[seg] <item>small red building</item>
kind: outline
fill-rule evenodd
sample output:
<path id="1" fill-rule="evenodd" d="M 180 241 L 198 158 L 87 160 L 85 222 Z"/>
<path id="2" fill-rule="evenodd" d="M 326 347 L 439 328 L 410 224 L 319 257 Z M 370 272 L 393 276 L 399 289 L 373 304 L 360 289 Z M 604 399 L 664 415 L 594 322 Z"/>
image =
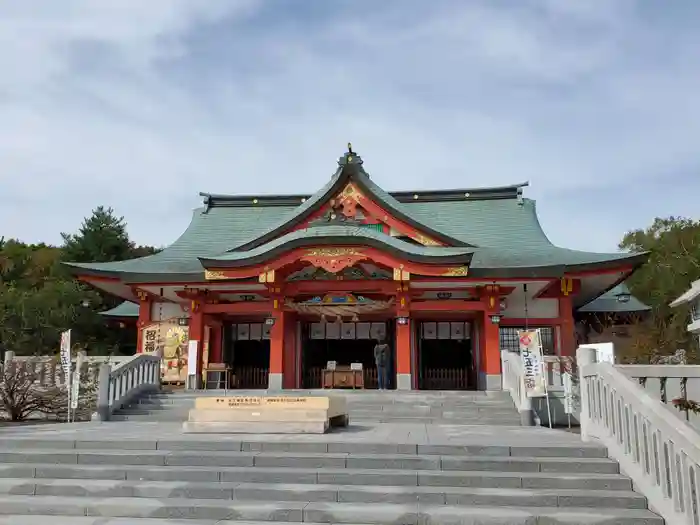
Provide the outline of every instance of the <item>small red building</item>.
<path id="1" fill-rule="evenodd" d="M 349 148 L 329 182 L 313 195 L 230 196 L 203 194 L 204 206 L 196 210 L 188 229 L 170 247 L 154 255 L 115 263 L 69 264 L 78 277 L 94 286 L 138 304 L 138 351 L 164 350 L 164 380 L 183 382 L 189 368 L 200 376 L 210 363 L 226 363 L 232 368 L 238 388 L 317 388 L 328 360 L 340 366 L 362 363 L 366 386 L 372 387 L 376 378 L 372 350 L 378 338 L 392 346 L 392 384 L 396 389 L 500 389 L 500 349 L 517 349 L 517 331 L 525 327 L 541 329 L 546 353 L 571 356 L 575 348 L 574 311 L 627 278 L 646 258 L 645 254 L 582 252 L 554 246 L 542 231 L 533 201 L 523 197 L 524 184 L 495 188 L 386 192 L 365 171 L 362 159 Z"/>

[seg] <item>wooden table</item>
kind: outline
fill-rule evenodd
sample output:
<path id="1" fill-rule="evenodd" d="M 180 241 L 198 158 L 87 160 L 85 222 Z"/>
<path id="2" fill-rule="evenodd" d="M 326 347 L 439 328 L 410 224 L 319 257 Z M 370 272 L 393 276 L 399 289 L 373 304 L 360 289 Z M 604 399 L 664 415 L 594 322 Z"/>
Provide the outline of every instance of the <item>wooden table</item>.
<path id="1" fill-rule="evenodd" d="M 216 374 L 216 380 L 211 382 L 215 384 L 217 388 L 221 389 L 221 385 L 223 382 L 223 388 L 225 392 L 231 387 L 231 368 L 223 363 L 209 363 L 207 367 L 203 369 L 204 385 L 205 391 L 209 382 L 209 374 Z"/>
<path id="2" fill-rule="evenodd" d="M 364 389 L 364 381 L 363 370 L 354 370 L 349 367 L 337 367 L 333 370 L 329 369 L 324 369 L 322 372 L 322 388 L 341 388 Z"/>

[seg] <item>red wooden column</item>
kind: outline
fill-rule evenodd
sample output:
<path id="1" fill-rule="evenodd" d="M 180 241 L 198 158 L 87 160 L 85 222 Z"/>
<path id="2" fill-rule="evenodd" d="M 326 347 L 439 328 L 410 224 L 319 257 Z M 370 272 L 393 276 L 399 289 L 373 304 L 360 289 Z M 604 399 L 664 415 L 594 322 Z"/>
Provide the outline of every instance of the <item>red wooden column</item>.
<path id="1" fill-rule="evenodd" d="M 270 334 L 270 348 L 268 384 L 268 389 L 273 390 L 281 390 L 283 386 L 284 371 L 285 337 L 289 329 L 287 325 L 291 320 L 289 314 L 282 310 L 283 301 L 279 298 L 273 298 L 273 306 L 272 319 L 274 319 L 274 324 L 271 329 Z"/>
<path id="2" fill-rule="evenodd" d="M 285 389 L 293 389 L 298 387 L 296 371 L 299 354 L 297 347 L 297 315 L 293 312 L 283 312 L 285 318 L 284 323 L 283 361 L 283 374 L 282 387 Z"/>
<path id="3" fill-rule="evenodd" d="M 192 300 L 190 310 L 189 333 L 189 342 L 197 341 L 197 344 L 195 384 L 193 385 L 189 385 L 190 388 L 199 388 L 202 372 L 202 363 L 201 359 L 202 355 L 202 349 L 204 338 L 204 315 L 202 305 L 202 303 Z M 188 355 L 188 367 L 190 366 Z"/>
<path id="4" fill-rule="evenodd" d="M 400 289 L 405 290 L 397 295 L 397 317 L 395 329 L 396 374 L 396 390 L 411 390 L 413 385 L 412 376 L 411 328 L 412 324 L 410 316 L 410 303 L 407 291 L 409 286 L 403 282 Z M 406 321 L 403 323 L 398 321 L 400 318 Z"/>
<path id="5" fill-rule="evenodd" d="M 152 303 L 151 299 L 148 295 L 144 294 L 143 295 L 139 294 L 140 301 L 139 302 L 139 314 L 137 324 L 137 343 L 136 352 L 140 354 L 143 350 L 143 328 L 152 323 Z"/>
<path id="6" fill-rule="evenodd" d="M 397 321 L 395 333 L 396 333 L 395 343 L 396 349 L 396 386 L 397 390 L 410 390 L 412 386 L 411 346 L 411 319 L 405 316 L 406 323 L 402 324 Z"/>
<path id="7" fill-rule="evenodd" d="M 480 383 L 482 388 L 486 390 L 500 390 L 502 387 L 501 376 L 501 362 L 499 328 L 499 324 L 492 322 L 491 316 L 500 313 L 500 298 L 498 285 L 487 285 L 482 292 L 482 300 L 486 301 L 481 321 L 482 325 L 480 341 Z"/>
<path id="8" fill-rule="evenodd" d="M 560 323 L 559 328 L 561 345 L 559 349 L 560 356 L 575 356 L 576 348 L 575 325 L 573 313 L 572 295 L 567 295 L 559 298 L 559 311 Z"/>

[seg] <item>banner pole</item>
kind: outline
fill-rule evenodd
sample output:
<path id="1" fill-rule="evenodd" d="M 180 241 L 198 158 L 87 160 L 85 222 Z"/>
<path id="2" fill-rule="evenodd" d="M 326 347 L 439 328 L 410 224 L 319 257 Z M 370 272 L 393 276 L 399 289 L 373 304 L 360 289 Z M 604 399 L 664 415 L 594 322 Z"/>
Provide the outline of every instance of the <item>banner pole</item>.
<path id="1" fill-rule="evenodd" d="M 549 427 L 551 429 L 553 428 L 551 407 L 549 394 L 548 385 L 546 365 L 543 359 L 541 362 L 541 364 L 545 393 L 547 408 Z"/>

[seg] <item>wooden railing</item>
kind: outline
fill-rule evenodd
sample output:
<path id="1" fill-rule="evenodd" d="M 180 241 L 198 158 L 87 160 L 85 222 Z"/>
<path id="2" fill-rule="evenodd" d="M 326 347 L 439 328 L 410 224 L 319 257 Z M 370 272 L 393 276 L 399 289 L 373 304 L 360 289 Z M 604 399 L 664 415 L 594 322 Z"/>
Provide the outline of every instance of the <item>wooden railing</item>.
<path id="1" fill-rule="evenodd" d="M 232 371 L 235 379 L 235 387 L 242 389 L 268 389 L 269 373 L 269 369 L 260 367 L 234 367 Z"/>
<path id="2" fill-rule="evenodd" d="M 596 439 L 606 446 L 611 457 L 620 463 L 621 470 L 631 477 L 635 486 L 648 500 L 650 506 L 672 525 L 697 525 L 700 521 L 700 436 L 695 428 L 680 419 L 674 408 L 667 406 L 669 395 L 669 379 L 684 381 L 698 375 L 690 367 L 679 365 L 644 365 L 614 366 L 609 363 L 597 363 L 595 349 L 579 348 L 577 354 L 581 400 L 581 436 L 585 441 Z"/>
<path id="3" fill-rule="evenodd" d="M 454 368 L 441 368 L 437 369 L 422 369 L 420 379 L 420 388 L 423 390 L 466 390 L 468 387 L 468 371 L 464 369 Z"/>

